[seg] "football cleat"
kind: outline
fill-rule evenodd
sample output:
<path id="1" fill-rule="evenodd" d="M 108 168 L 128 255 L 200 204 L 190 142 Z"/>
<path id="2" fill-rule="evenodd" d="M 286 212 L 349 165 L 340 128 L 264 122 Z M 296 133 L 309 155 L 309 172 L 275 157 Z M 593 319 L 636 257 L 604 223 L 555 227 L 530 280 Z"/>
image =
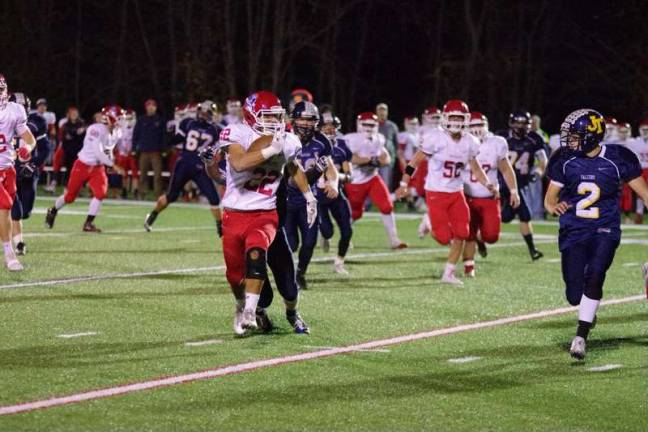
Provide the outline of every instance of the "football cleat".
<path id="1" fill-rule="evenodd" d="M 57 213 L 57 209 L 54 207 L 50 207 L 47 211 L 45 223 L 45 226 L 50 229 L 52 229 L 53 228 Z"/>
<path id="2" fill-rule="evenodd" d="M 287 315 L 286 317 L 288 321 L 293 327 L 295 333 L 300 334 L 310 334 L 310 330 L 307 324 L 301 317 L 297 311 L 294 315 Z"/>
<path id="3" fill-rule="evenodd" d="M 241 327 L 246 330 L 257 330 L 258 328 L 255 311 L 248 310 L 244 310 L 242 316 Z"/>
<path id="4" fill-rule="evenodd" d="M 485 243 L 481 241 L 477 240 L 479 241 L 476 241 L 477 245 L 477 249 L 479 254 L 482 258 L 486 258 L 488 254 L 488 251 Z"/>
<path id="5" fill-rule="evenodd" d="M 324 253 L 328 253 L 330 249 L 330 241 L 322 236 L 320 243 L 322 250 Z"/>
<path id="6" fill-rule="evenodd" d="M 335 257 L 334 262 L 334 271 L 338 274 L 344 275 L 348 275 L 349 273 L 344 264 L 344 259 L 343 259 L 339 257 Z"/>
<path id="7" fill-rule="evenodd" d="M 150 213 L 146 215 L 146 216 L 144 224 L 144 228 L 147 232 L 151 232 L 153 223 L 153 219 L 151 214 Z"/>
<path id="8" fill-rule="evenodd" d="M 273 324 L 266 310 L 261 308 L 257 308 L 256 313 L 256 322 L 258 327 L 263 333 L 267 333 L 271 332 L 274 328 Z"/>
<path id="9" fill-rule="evenodd" d="M 427 215 L 422 218 L 422 219 L 418 227 L 418 237 L 421 239 L 425 238 L 426 236 L 430 231 L 429 220 Z"/>
<path id="10" fill-rule="evenodd" d="M 83 227 L 82 231 L 85 232 L 97 233 L 101 233 L 102 231 L 91 222 L 86 222 Z"/>
<path id="11" fill-rule="evenodd" d="M 16 251 L 17 255 L 22 255 L 22 256 L 26 255 L 26 244 L 23 242 L 19 242 L 16 246 Z"/>
<path id="12" fill-rule="evenodd" d="M 543 257 L 544 256 L 543 253 L 537 250 L 535 250 L 531 253 L 531 257 L 533 261 L 535 261 Z"/>
<path id="13" fill-rule="evenodd" d="M 442 284 L 443 283 L 450 284 L 454 285 L 459 286 L 463 285 L 463 282 L 457 278 L 454 274 L 455 273 L 447 273 L 449 274 L 444 274 L 441 279 Z"/>
<path id="14" fill-rule="evenodd" d="M 585 339 L 579 336 L 575 336 L 572 341 L 570 349 L 570 353 L 571 357 L 579 360 L 583 360 L 586 355 L 586 343 Z"/>
<path id="15" fill-rule="evenodd" d="M 304 273 L 300 272 L 299 270 L 296 274 L 296 282 L 299 290 L 307 290 L 308 288 Z"/>
<path id="16" fill-rule="evenodd" d="M 407 244 L 399 239 L 397 239 L 397 240 L 391 243 L 391 248 L 394 250 L 399 250 L 407 248 L 408 246 Z"/>
<path id="17" fill-rule="evenodd" d="M 23 267 L 21 263 L 17 260 L 15 256 L 13 257 L 5 257 L 6 266 L 9 271 L 22 271 Z"/>
<path id="18" fill-rule="evenodd" d="M 233 329 L 235 333 L 235 334 L 240 336 L 245 334 L 245 330 L 242 325 L 243 321 L 243 310 L 237 307 L 235 311 L 234 319 L 233 324 Z"/>

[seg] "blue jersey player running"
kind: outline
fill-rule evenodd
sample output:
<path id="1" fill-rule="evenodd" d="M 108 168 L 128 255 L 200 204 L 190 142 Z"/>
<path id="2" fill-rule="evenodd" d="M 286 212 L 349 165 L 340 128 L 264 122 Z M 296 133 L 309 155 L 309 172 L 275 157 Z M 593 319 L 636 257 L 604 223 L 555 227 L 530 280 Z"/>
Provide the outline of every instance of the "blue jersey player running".
<path id="1" fill-rule="evenodd" d="M 545 198 L 545 207 L 550 213 L 560 215 L 559 247 L 561 254 L 563 279 L 565 283 L 567 300 L 572 305 L 578 305 L 578 325 L 576 335 L 571 342 L 570 355 L 577 359 L 584 359 L 586 352 L 586 341 L 590 330 L 596 322 L 596 312 L 600 302 L 606 273 L 612 262 L 621 237 L 619 200 L 621 186 L 624 181 L 639 195 L 644 202 L 648 203 L 648 186 L 641 176 L 641 166 L 635 154 L 622 146 L 600 145 L 605 133 L 605 122 L 602 114 L 590 109 L 582 109 L 573 112 L 567 116 L 561 127 L 561 149 L 551 157 L 548 172 L 550 182 Z"/>
<path id="2" fill-rule="evenodd" d="M 334 260 L 334 271 L 339 274 L 347 275 L 348 273 L 344 265 L 345 257 L 349 247 L 352 236 L 352 224 L 351 207 L 341 187 L 338 197 L 331 199 L 327 197 L 322 189 L 318 189 L 318 213 L 320 220 L 320 232 L 322 236 L 322 247 L 325 253 L 329 250 L 329 241 L 333 236 L 334 228 L 331 218 L 332 214 L 340 230 L 340 238 L 338 244 L 338 253 Z M 350 164 L 353 154 L 347 146 L 346 142 L 338 132 L 341 127 L 341 123 L 331 110 L 322 111 L 319 130 L 330 140 L 333 145 L 332 159 L 338 171 L 339 183 L 345 183 L 349 181 L 351 168 Z"/>
<path id="3" fill-rule="evenodd" d="M 39 177 L 39 168 L 46 160 L 50 151 L 47 123 L 44 117 L 35 112 L 28 115 L 27 120 L 27 126 L 36 140 L 36 146 L 32 152 L 30 160 L 26 162 L 16 161 L 17 182 L 16 198 L 13 203 L 11 211 L 13 244 L 18 255 L 26 255 L 26 245 L 23 239 L 23 230 L 22 221 L 29 218 L 33 209 L 34 205 Z M 10 101 L 23 105 L 28 114 L 31 110 L 31 100 L 23 93 L 12 93 Z M 19 138 L 17 138 L 16 147 L 19 148 Z"/>
<path id="4" fill-rule="evenodd" d="M 319 110 L 312 102 L 302 101 L 296 103 L 291 114 L 293 131 L 300 139 L 302 147 L 297 157 L 298 161 L 306 172 L 318 169 L 324 176 L 320 183 L 324 196 L 332 199 L 338 196 L 338 182 L 337 171 L 331 158 L 333 150 L 330 141 L 316 129 L 319 121 Z M 285 225 L 286 234 L 292 251 L 297 251 L 301 237 L 301 245 L 299 249 L 296 279 L 300 289 L 307 289 L 305 275 L 316 245 L 319 227 L 318 219 L 313 225 L 308 225 L 306 201 L 302 192 L 293 184 L 289 182 L 287 192 L 288 201 Z M 318 185 L 312 185 L 313 192 L 317 194 Z"/>
<path id="5" fill-rule="evenodd" d="M 177 200 L 187 182 L 191 181 L 195 182 L 201 192 L 207 199 L 211 207 L 211 211 L 216 223 L 219 236 L 222 236 L 221 212 L 219 207 L 220 199 L 213 181 L 206 172 L 204 164 L 200 157 L 199 152 L 217 141 L 220 132 L 212 122 L 212 118 L 217 109 L 212 101 L 206 100 L 198 105 L 196 118 L 186 118 L 180 124 L 174 138 L 175 143 L 181 144 L 180 155 L 175 164 L 167 192 L 158 198 L 155 208 L 146 217 L 144 225 L 145 231 L 150 231 L 158 215 L 172 203 Z"/>

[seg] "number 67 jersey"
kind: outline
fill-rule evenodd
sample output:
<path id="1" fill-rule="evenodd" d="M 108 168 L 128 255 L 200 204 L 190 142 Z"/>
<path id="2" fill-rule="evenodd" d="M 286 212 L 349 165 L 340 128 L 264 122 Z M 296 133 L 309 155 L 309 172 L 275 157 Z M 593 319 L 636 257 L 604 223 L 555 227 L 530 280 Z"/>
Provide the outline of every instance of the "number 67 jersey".
<path id="1" fill-rule="evenodd" d="M 565 201 L 571 205 L 570 209 L 560 217 L 559 247 L 561 251 L 572 245 L 598 235 L 609 236 L 621 240 L 619 199 L 621 183 L 633 180 L 641 175 L 641 166 L 635 154 L 623 146 L 613 145 L 602 145 L 600 153 L 596 157 L 576 156 L 562 149 L 553 155 L 549 163 L 548 176 L 552 184 L 561 188 L 560 201 Z"/>
<path id="2" fill-rule="evenodd" d="M 231 164 L 227 162 L 226 175 L 226 191 L 222 202 L 224 207 L 241 211 L 264 210 L 271 210 L 276 208 L 276 193 L 283 174 L 283 170 L 286 163 L 293 160 L 301 148 L 301 144 L 296 135 L 286 132 L 283 152 L 276 156 L 272 157 L 256 167 L 243 171 L 235 171 Z M 239 144 L 247 151 L 255 140 L 262 136 L 245 123 L 230 124 L 221 132 L 219 144 L 222 150 L 231 144 Z"/>

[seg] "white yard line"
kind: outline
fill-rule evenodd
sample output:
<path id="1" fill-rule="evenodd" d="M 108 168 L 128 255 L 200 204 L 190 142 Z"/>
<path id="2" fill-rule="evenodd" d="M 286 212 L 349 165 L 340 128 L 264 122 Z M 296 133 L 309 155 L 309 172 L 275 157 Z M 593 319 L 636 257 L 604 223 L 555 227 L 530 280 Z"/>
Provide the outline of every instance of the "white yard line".
<path id="1" fill-rule="evenodd" d="M 219 344 L 224 342 L 223 340 L 217 339 L 210 339 L 212 340 L 194 341 L 190 342 L 186 342 L 184 345 L 189 347 L 193 347 L 211 345 Z"/>
<path id="2" fill-rule="evenodd" d="M 81 332 L 81 333 L 61 334 L 60 334 L 55 337 L 66 339 L 81 337 L 90 336 L 94 336 L 99 334 L 99 332 Z"/>
<path id="3" fill-rule="evenodd" d="M 605 365 L 596 367 L 591 367 L 587 369 L 587 371 L 594 372 L 601 372 L 613 370 L 618 369 L 619 369 L 623 366 L 620 364 L 609 364 Z"/>
<path id="4" fill-rule="evenodd" d="M 165 377 L 89 391 L 0 407 L 0 416 L 20 413 L 120 395 L 128 394 L 145 390 L 165 387 L 202 380 L 211 379 L 223 376 L 242 373 L 259 369 L 352 353 L 362 350 L 368 350 L 453 334 L 502 326 L 514 323 L 556 316 L 576 311 L 576 307 L 563 307 L 486 321 L 478 322 L 440 329 L 410 334 L 341 347 L 332 347 L 310 352 L 242 363 L 179 375 Z M 645 300 L 645 295 L 633 296 L 603 301 L 602 305 L 613 305 Z"/>
<path id="5" fill-rule="evenodd" d="M 464 357 L 448 359 L 449 364 L 450 363 L 457 364 L 460 364 L 472 362 L 483 359 L 481 358 L 483 357 L 475 356 L 468 356 Z"/>

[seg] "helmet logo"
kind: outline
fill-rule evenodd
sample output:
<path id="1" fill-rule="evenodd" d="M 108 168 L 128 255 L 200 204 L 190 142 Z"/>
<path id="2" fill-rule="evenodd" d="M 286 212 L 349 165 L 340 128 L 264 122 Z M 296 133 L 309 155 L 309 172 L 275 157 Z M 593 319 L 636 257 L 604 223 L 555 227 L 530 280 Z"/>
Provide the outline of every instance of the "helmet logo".
<path id="1" fill-rule="evenodd" d="M 591 124 L 586 127 L 589 132 L 593 132 L 598 134 L 603 132 L 602 127 L 603 118 L 598 117 L 595 115 L 590 115 Z"/>

